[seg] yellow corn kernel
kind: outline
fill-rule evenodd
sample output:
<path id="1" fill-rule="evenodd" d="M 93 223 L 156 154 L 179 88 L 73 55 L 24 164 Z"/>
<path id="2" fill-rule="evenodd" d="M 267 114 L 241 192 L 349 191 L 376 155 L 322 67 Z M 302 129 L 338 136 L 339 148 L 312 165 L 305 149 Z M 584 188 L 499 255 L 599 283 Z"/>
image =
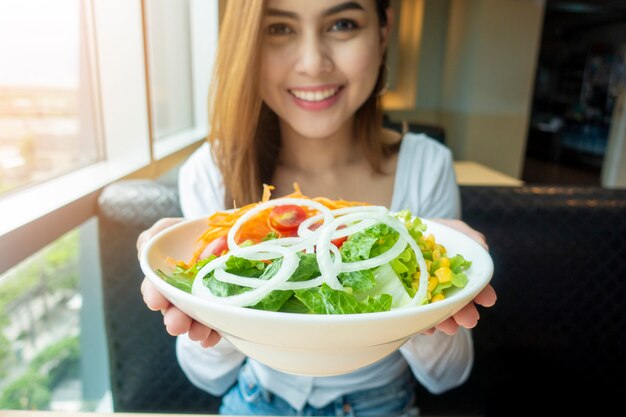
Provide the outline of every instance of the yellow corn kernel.
<path id="1" fill-rule="evenodd" d="M 411 283 L 411 287 L 415 290 L 417 291 L 419 287 L 419 280 L 413 280 Z"/>
<path id="2" fill-rule="evenodd" d="M 427 291 L 431 292 L 435 289 L 439 282 L 437 278 L 435 277 L 429 277 Z"/>
<path id="3" fill-rule="evenodd" d="M 435 249 L 435 244 L 436 246 L 434 235 L 431 234 L 426 237 L 425 241 L 427 245 L 428 249 L 432 250 Z"/>
<path id="4" fill-rule="evenodd" d="M 440 260 L 440 264 L 439 262 L 440 267 L 450 267 L 450 259 L 447 257 L 443 256 Z"/>
<path id="5" fill-rule="evenodd" d="M 431 260 L 426 259 L 425 262 L 427 268 L 425 268 L 429 271 L 431 270 L 432 262 Z"/>
<path id="6" fill-rule="evenodd" d="M 444 294 L 440 293 L 439 293 L 435 295 L 430 299 L 431 304 L 433 302 L 439 301 L 445 299 L 445 298 Z"/>
<path id="7" fill-rule="evenodd" d="M 435 250 L 438 250 L 442 255 L 446 254 L 447 251 L 445 247 L 441 245 L 437 244 L 435 248 Z"/>
<path id="8" fill-rule="evenodd" d="M 421 275 L 419 270 L 418 270 L 412 274 L 413 281 L 414 280 L 419 280 Z"/>
<path id="9" fill-rule="evenodd" d="M 430 300 L 432 299 L 432 294 L 431 292 L 427 292 L 427 300 L 431 301 Z"/>
<path id="10" fill-rule="evenodd" d="M 436 276 L 440 283 L 446 283 L 451 281 L 452 276 L 452 272 L 450 268 L 448 267 L 439 267 L 435 272 L 435 276 Z"/>
<path id="11" fill-rule="evenodd" d="M 438 260 L 441 258 L 441 252 L 439 250 L 435 249 L 432 251 L 432 255 L 433 261 Z"/>

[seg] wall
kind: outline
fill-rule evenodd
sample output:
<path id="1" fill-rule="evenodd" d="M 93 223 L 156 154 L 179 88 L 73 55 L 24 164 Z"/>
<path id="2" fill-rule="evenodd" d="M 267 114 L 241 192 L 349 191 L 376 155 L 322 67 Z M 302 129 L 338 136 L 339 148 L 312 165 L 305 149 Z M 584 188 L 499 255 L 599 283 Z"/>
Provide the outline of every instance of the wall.
<path id="1" fill-rule="evenodd" d="M 418 80 L 415 104 L 412 108 L 392 107 L 390 114 L 393 119 L 404 119 L 414 122 L 441 124 L 446 129 L 446 140 L 457 160 L 473 160 L 510 175 L 519 178 L 522 172 L 529 115 L 545 5 L 545 0 L 425 0 L 421 42 L 419 46 L 419 63 L 415 71 Z"/>

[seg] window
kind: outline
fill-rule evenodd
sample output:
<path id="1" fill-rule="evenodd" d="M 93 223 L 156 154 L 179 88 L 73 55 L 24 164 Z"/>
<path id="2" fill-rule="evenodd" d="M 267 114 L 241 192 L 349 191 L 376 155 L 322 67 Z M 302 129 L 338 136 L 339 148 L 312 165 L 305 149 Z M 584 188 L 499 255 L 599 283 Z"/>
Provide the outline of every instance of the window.
<path id="1" fill-rule="evenodd" d="M 84 37 L 79 35 L 83 29 L 82 9 L 79 0 L 58 0 L 54 2 L 43 0 L 5 0 L 0 3 L 0 55 L 4 59 L 0 69 L 0 195 L 37 183 L 90 164 L 100 159 L 101 155 L 93 126 L 92 95 Z"/>
<path id="2" fill-rule="evenodd" d="M 0 223 L 0 274 L 61 235 L 94 216 L 95 200 L 100 189 L 113 181 L 127 177 L 157 178 L 174 167 L 200 145 L 207 134 L 207 93 L 217 38 L 218 2 L 201 0 L 133 2 L 122 0 L 1 0 L 0 5 L 0 91 L 0 213 L 9 220 Z M 23 90 L 24 86 L 30 87 L 28 95 Z"/>
<path id="3" fill-rule="evenodd" d="M 146 8 L 148 40 L 148 49 L 154 133 L 156 140 L 161 140 L 173 134 L 179 133 L 194 127 L 191 55 L 190 6 L 189 0 L 181 0 L 174 2 L 166 0 L 154 0 L 146 3 Z"/>
<path id="4" fill-rule="evenodd" d="M 58 361 L 50 375 L 65 373 L 65 369 L 74 368 L 78 358 L 78 318 L 74 311 L 78 301 L 74 297 L 78 285 L 77 252 L 78 236 L 73 231 L 24 262 L 0 276 L 0 364 L 2 383 L 0 387 L 0 409 L 22 409 L 27 408 L 42 409 L 49 405 L 54 384 L 46 382 L 46 374 L 41 372 L 47 367 L 43 362 Z M 29 390 L 38 391 L 39 395 L 30 395 Z"/>
<path id="5" fill-rule="evenodd" d="M 95 204 L 100 189 L 121 178 L 158 178 L 196 149 L 207 135 L 207 92 L 217 38 L 218 2 L 202 0 L 167 1 L 83 0 L 0 0 L 0 193 L 0 360 L 0 408 L 37 408 L 63 410 L 93 410 L 100 406 L 108 386 L 103 321 L 100 304 Z"/>

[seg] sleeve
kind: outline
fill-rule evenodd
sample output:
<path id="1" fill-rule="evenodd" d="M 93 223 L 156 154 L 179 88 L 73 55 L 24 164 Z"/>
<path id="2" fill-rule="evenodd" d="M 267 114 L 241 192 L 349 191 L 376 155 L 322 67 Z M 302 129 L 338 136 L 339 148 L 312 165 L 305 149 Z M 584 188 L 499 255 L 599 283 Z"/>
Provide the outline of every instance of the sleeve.
<path id="1" fill-rule="evenodd" d="M 177 337 L 177 358 L 182 370 L 191 382 L 198 387 L 214 395 L 222 395 L 234 382 L 245 356 L 224 339 L 212 348 L 204 348 L 197 342 L 191 341 L 186 334 Z M 203 144 L 199 149 L 195 151 L 181 167 L 178 176 L 179 197 L 183 214 L 185 218 L 197 218 L 208 215 L 224 208 L 223 200 L 224 190 L 221 174 L 213 160 L 209 144 Z"/>
<path id="2" fill-rule="evenodd" d="M 473 342 L 470 329 L 460 328 L 455 335 L 450 335 L 437 331 L 431 335 L 420 334 L 413 337 L 400 348 L 400 352 L 404 356 L 417 380 L 430 392 L 434 394 L 439 394 L 463 384 L 470 375 L 474 360 Z"/>
<path id="3" fill-rule="evenodd" d="M 420 188 L 423 193 L 422 204 L 420 212 L 422 217 L 427 218 L 442 218 L 459 219 L 461 215 L 460 191 L 456 179 L 456 175 L 454 169 L 452 154 L 448 148 L 440 147 L 437 153 L 437 157 L 432 159 L 431 171 L 427 177 L 422 182 L 426 181 Z"/>
<path id="4" fill-rule="evenodd" d="M 474 354 L 471 330 L 460 328 L 454 336 L 437 331 L 431 335 L 418 334 L 407 341 L 400 349 L 416 378 L 426 389 L 435 394 L 441 393 L 460 385 L 469 377 L 474 361 Z M 461 213 L 460 194 L 454 169 L 452 153 L 448 148 L 431 140 L 427 140 L 415 141 L 420 146 L 413 149 L 413 169 L 411 173 L 411 189 L 416 191 L 418 197 L 410 208 L 425 218 L 448 218 L 459 219 Z"/>

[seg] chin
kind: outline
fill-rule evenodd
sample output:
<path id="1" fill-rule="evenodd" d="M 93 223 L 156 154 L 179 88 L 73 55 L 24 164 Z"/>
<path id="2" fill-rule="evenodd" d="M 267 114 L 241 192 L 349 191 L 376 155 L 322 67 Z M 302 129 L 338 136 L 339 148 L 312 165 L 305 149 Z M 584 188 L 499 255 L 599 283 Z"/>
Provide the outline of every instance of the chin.
<path id="1" fill-rule="evenodd" d="M 309 138 L 317 138 L 319 139 L 328 137 L 333 135 L 342 129 L 343 124 L 336 120 L 327 120 L 329 118 L 309 116 L 304 118 L 299 118 L 290 123 L 289 124 L 292 129 L 300 135 Z"/>
<path id="2" fill-rule="evenodd" d="M 314 126 L 300 127 L 292 126 L 297 133 L 304 137 L 314 139 L 321 139 L 326 138 L 332 135 L 337 132 L 340 128 L 325 128 L 318 126 Z"/>

